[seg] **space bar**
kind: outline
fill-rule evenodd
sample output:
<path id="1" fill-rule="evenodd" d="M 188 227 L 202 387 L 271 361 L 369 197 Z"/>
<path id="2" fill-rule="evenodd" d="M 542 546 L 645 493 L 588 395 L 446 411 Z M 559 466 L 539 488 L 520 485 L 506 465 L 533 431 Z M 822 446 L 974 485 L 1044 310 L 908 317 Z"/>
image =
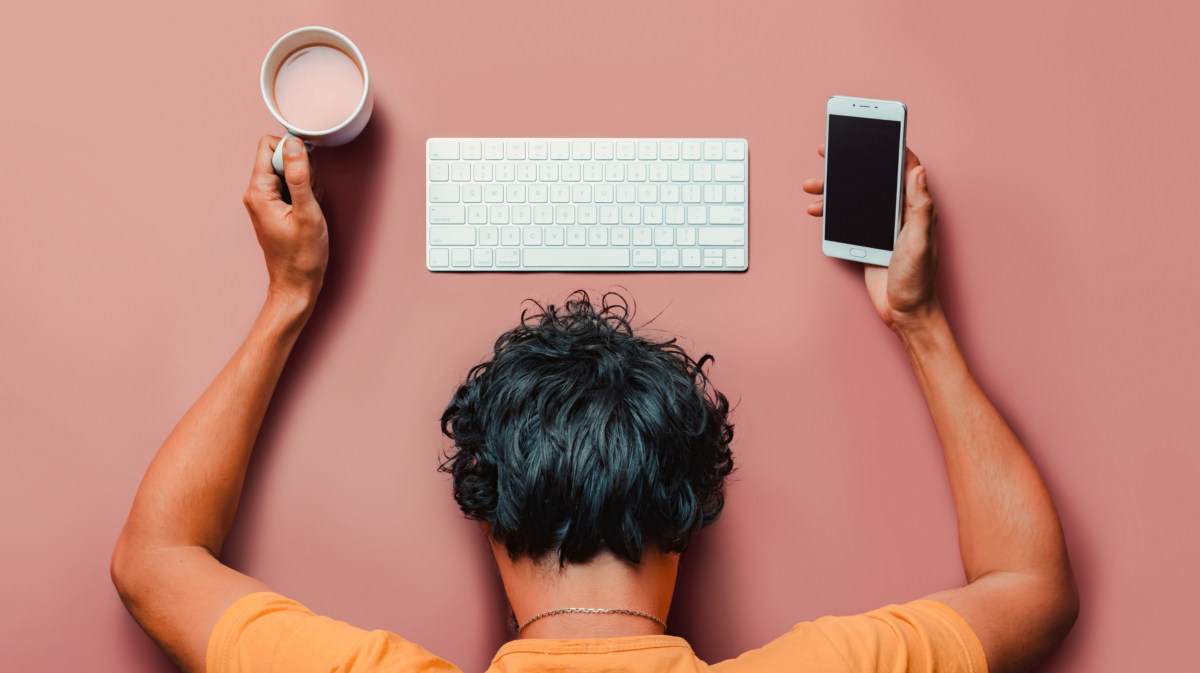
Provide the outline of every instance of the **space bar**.
<path id="1" fill-rule="evenodd" d="M 630 253 L 628 249 L 559 249 L 529 248 L 524 250 L 524 267 L 615 267 L 628 267 L 630 263 Z"/>

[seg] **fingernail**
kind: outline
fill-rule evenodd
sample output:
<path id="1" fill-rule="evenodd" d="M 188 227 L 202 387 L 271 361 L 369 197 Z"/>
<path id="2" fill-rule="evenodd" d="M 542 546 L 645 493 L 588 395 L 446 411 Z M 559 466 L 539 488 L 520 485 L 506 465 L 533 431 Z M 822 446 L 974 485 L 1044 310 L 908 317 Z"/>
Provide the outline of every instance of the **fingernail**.
<path id="1" fill-rule="evenodd" d="M 302 147 L 300 141 L 293 137 L 286 140 L 284 150 L 286 155 L 295 157 L 300 155 L 302 152 Z"/>
<path id="2" fill-rule="evenodd" d="M 917 182 L 920 187 L 926 187 L 926 179 L 925 170 L 923 167 L 919 172 L 917 178 Z"/>

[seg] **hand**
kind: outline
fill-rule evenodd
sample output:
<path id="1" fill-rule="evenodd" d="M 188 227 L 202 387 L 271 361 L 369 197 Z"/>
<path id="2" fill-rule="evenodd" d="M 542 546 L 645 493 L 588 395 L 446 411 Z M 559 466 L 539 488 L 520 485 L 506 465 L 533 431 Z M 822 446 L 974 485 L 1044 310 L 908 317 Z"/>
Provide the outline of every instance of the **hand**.
<path id="1" fill-rule="evenodd" d="M 264 254 L 269 276 L 269 295 L 311 305 L 321 289 L 328 260 L 328 231 L 325 218 L 313 193 L 311 168 L 306 150 L 300 140 L 290 139 L 284 149 L 285 178 L 292 201 L 290 205 L 284 201 L 281 192 L 282 182 L 272 168 L 272 155 L 281 138 L 265 134 L 260 139 L 250 182 L 243 199 Z"/>
<path id="2" fill-rule="evenodd" d="M 926 173 L 916 154 L 906 148 L 905 177 L 905 205 L 901 225 L 889 267 L 864 264 L 865 281 L 870 298 L 884 323 L 896 333 L 923 325 L 930 317 L 942 312 L 935 286 L 935 275 L 938 251 L 936 237 L 937 212 L 926 184 Z M 824 184 L 822 179 L 808 179 L 803 184 L 804 192 L 817 195 L 823 194 Z M 808 214 L 819 217 L 823 214 L 823 200 L 819 199 L 807 207 Z M 825 149 L 822 144 L 818 149 L 819 156 L 824 157 Z"/>

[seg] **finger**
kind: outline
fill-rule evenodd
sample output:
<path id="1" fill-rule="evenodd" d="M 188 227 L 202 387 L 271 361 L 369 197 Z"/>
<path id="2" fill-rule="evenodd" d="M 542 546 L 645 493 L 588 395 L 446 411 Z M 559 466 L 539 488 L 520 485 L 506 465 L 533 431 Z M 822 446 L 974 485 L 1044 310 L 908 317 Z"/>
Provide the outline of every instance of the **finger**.
<path id="1" fill-rule="evenodd" d="M 823 159 L 825 156 L 825 146 L 823 143 L 818 145 L 818 153 Z"/>
<path id="2" fill-rule="evenodd" d="M 285 140 L 283 153 L 284 163 L 284 176 L 291 198 L 293 208 L 300 210 L 306 209 L 316 204 L 311 185 L 311 170 L 306 149 L 301 141 L 293 136 Z"/>
<path id="3" fill-rule="evenodd" d="M 905 165 L 904 169 L 906 174 L 910 172 L 915 166 L 922 165 L 917 155 L 910 149 L 906 146 L 905 153 Z"/>
<path id="4" fill-rule="evenodd" d="M 810 194 L 819 195 L 823 193 L 823 179 L 811 178 L 806 180 L 802 184 L 802 190 Z"/>
<path id="5" fill-rule="evenodd" d="M 279 199 L 279 182 L 271 164 L 273 154 L 280 137 L 267 134 L 260 137 L 256 151 L 255 158 L 247 194 L 247 199 Z"/>
<path id="6" fill-rule="evenodd" d="M 903 222 L 905 228 L 912 227 L 916 233 L 926 237 L 929 233 L 934 215 L 934 205 L 932 197 L 928 189 L 926 177 L 926 169 L 918 164 L 906 175 L 906 197 L 907 205 Z"/>
<path id="7" fill-rule="evenodd" d="M 806 207 L 809 215 L 816 216 L 821 216 L 823 213 L 823 198 L 822 200 L 818 200 Z"/>

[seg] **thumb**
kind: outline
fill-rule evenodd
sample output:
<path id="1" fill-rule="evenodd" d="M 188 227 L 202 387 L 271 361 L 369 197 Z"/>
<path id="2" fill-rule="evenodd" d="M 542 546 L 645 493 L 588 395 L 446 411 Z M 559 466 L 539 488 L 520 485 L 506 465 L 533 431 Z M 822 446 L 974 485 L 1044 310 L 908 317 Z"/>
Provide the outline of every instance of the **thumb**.
<path id="1" fill-rule="evenodd" d="M 294 137 L 288 137 L 284 142 L 283 156 L 284 160 L 284 175 L 294 208 L 306 207 L 315 201 L 311 186 L 311 168 L 306 150 L 302 142 Z"/>
<path id="2" fill-rule="evenodd" d="M 906 207 L 903 225 L 905 228 L 912 227 L 916 233 L 927 236 L 932 225 L 934 204 L 926 182 L 926 171 L 923 166 L 917 165 L 910 170 L 906 184 Z"/>

